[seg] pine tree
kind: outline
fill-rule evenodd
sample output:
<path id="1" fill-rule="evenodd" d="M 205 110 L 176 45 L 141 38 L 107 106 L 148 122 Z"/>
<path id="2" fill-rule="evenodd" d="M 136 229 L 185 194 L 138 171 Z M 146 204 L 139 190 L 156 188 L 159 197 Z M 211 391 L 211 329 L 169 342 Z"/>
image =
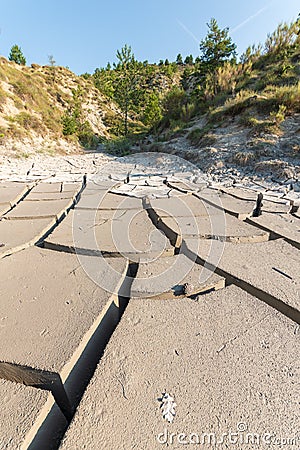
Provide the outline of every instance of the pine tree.
<path id="1" fill-rule="evenodd" d="M 190 55 L 186 57 L 184 61 L 185 64 L 188 65 L 192 65 L 194 61 L 193 60 L 193 55 Z"/>
<path id="2" fill-rule="evenodd" d="M 231 58 L 236 58 L 236 44 L 234 43 L 229 35 L 229 28 L 220 29 L 216 20 L 213 17 L 208 25 L 209 30 L 206 37 L 200 43 L 200 49 L 201 53 L 200 60 L 207 68 L 209 70 L 213 70 L 227 61 Z"/>
<path id="3" fill-rule="evenodd" d="M 218 68 L 222 67 L 227 61 L 235 61 L 236 53 L 236 44 L 234 43 L 229 35 L 229 28 L 220 29 L 216 20 L 213 17 L 207 25 L 209 30 L 206 37 L 200 42 L 200 49 L 201 53 L 198 66 L 200 79 L 202 79 L 204 98 L 208 100 L 212 98 L 217 92 L 218 83 L 217 80 L 218 75 L 217 72 Z"/>
<path id="4" fill-rule="evenodd" d="M 132 51 L 131 47 L 126 44 L 122 49 L 117 51 L 117 55 L 118 63 L 115 67 L 117 73 L 116 82 L 114 93 L 114 96 L 123 114 L 124 120 L 124 135 L 128 135 L 128 125 L 129 113 L 132 108 L 138 101 L 138 97 L 140 93 L 138 71 L 138 64 Z"/>
<path id="5" fill-rule="evenodd" d="M 181 65 L 183 64 L 183 59 L 181 54 L 178 54 L 176 60 L 176 64 Z"/>
<path id="6" fill-rule="evenodd" d="M 11 48 L 9 56 L 9 60 L 14 62 L 20 65 L 26 65 L 26 60 L 23 54 L 21 48 L 17 45 L 15 45 Z"/>

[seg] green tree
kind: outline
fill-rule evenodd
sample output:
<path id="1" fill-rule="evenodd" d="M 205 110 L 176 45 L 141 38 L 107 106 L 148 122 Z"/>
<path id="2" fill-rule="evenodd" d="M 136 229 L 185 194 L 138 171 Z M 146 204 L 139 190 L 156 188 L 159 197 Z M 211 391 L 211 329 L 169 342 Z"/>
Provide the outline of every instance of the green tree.
<path id="1" fill-rule="evenodd" d="M 153 92 L 149 94 L 144 112 L 144 118 L 143 120 L 145 124 L 149 126 L 153 126 L 159 122 L 162 118 L 162 112 L 158 95 L 154 92 Z"/>
<path id="2" fill-rule="evenodd" d="M 23 54 L 21 49 L 18 45 L 14 45 L 11 49 L 10 51 L 9 58 L 10 61 L 14 61 L 16 63 L 20 65 L 26 65 L 26 60 Z"/>
<path id="3" fill-rule="evenodd" d="M 182 109 L 186 102 L 186 96 L 184 90 L 177 86 L 174 86 L 166 95 L 163 102 L 164 112 L 165 117 L 170 120 L 179 120 Z"/>
<path id="4" fill-rule="evenodd" d="M 193 55 L 189 55 L 185 58 L 184 63 L 187 65 L 192 65 L 194 63 L 193 59 Z"/>
<path id="5" fill-rule="evenodd" d="M 178 54 L 176 60 L 176 64 L 181 65 L 183 64 L 183 59 L 181 54 Z"/>
<path id="6" fill-rule="evenodd" d="M 118 104 L 123 114 L 124 122 L 124 135 L 128 135 L 128 121 L 130 112 L 138 102 L 139 97 L 141 94 L 139 83 L 139 65 L 134 56 L 131 47 L 126 44 L 120 51 L 118 50 L 116 55 L 119 62 L 115 65 L 116 75 L 117 73 L 114 89 L 114 97 Z"/>
<path id="7" fill-rule="evenodd" d="M 195 73 L 193 68 L 188 64 L 186 64 L 186 66 L 182 75 L 181 80 L 181 86 L 182 86 L 184 90 L 188 90 L 190 86 L 191 80 L 191 75 L 193 78 L 194 73 Z"/>
<path id="8" fill-rule="evenodd" d="M 216 20 L 213 17 L 207 25 L 209 30 L 206 37 L 200 42 L 200 48 L 201 54 L 200 59 L 201 63 L 205 65 L 208 70 L 213 70 L 227 61 L 231 58 L 236 58 L 236 44 L 234 43 L 229 35 L 229 28 L 220 29 Z"/>
<path id="9" fill-rule="evenodd" d="M 112 99 L 113 98 L 114 90 L 114 86 L 116 75 L 115 71 L 111 70 L 111 66 L 109 66 L 105 68 L 107 69 L 101 68 L 96 68 L 93 75 L 94 84 L 100 92 Z"/>
<path id="10" fill-rule="evenodd" d="M 209 30 L 205 38 L 200 43 L 200 49 L 201 53 L 197 67 L 199 71 L 199 78 L 200 84 L 204 87 L 202 89 L 205 101 L 211 100 L 217 92 L 218 86 L 218 80 L 217 69 L 221 68 L 228 60 L 235 64 L 236 50 L 236 44 L 234 43 L 229 35 L 229 28 L 220 29 L 216 20 L 213 17 L 207 25 Z"/>
<path id="11" fill-rule="evenodd" d="M 66 137 L 67 136 L 74 134 L 78 132 L 82 123 L 82 109 L 83 91 L 79 85 L 78 88 L 72 90 L 72 100 L 69 108 L 66 114 L 62 117 L 63 133 Z"/>
<path id="12" fill-rule="evenodd" d="M 72 100 L 69 107 L 67 112 L 62 118 L 62 130 L 64 135 L 67 136 L 76 135 L 81 145 L 87 148 L 96 148 L 99 141 L 97 137 L 94 133 L 89 122 L 84 119 L 83 109 L 82 106 L 85 92 L 83 90 L 79 85 L 77 88 L 72 90 Z"/>

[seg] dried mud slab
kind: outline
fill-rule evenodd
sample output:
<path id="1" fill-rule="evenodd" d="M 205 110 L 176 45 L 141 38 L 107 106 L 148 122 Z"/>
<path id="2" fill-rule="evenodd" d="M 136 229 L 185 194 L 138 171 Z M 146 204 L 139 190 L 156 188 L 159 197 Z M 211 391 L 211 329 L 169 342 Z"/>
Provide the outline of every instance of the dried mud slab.
<path id="1" fill-rule="evenodd" d="M 194 241 L 189 239 L 186 242 L 187 249 L 191 251 L 191 256 L 194 257 L 194 253 L 198 253 L 202 261 L 206 261 L 215 265 L 229 276 L 242 284 L 245 283 L 248 285 L 247 289 L 255 288 L 261 290 L 261 294 L 265 293 L 282 303 L 294 308 L 299 314 L 300 308 L 300 293 L 299 278 L 300 256 L 299 250 L 289 244 L 282 239 L 256 244 L 245 244 L 241 247 L 231 243 L 203 240 L 196 246 Z"/>
<path id="2" fill-rule="evenodd" d="M 207 183 L 203 182 L 204 183 L 197 183 L 191 182 L 187 180 L 178 180 L 168 179 L 166 183 L 170 187 L 176 189 L 180 192 L 186 193 L 191 192 L 198 192 L 207 187 Z"/>
<path id="3" fill-rule="evenodd" d="M 49 219 L 19 220 L 6 220 L 2 219 L 0 222 L 0 258 L 16 252 L 35 244 L 40 239 L 55 225 L 56 221 L 55 219 Z"/>
<path id="4" fill-rule="evenodd" d="M 135 278 L 132 285 L 131 294 L 131 298 L 145 298 L 150 297 L 153 299 L 161 299 L 181 297 L 188 295 L 194 295 L 201 292 L 220 289 L 225 287 L 225 279 L 205 268 L 195 263 L 182 254 L 176 256 L 159 259 L 148 263 L 140 264 Z"/>
<path id="5" fill-rule="evenodd" d="M 206 202 L 217 207 L 221 207 L 225 212 L 234 216 L 241 220 L 245 220 L 251 216 L 256 205 L 256 200 L 252 201 L 246 200 L 242 200 L 222 192 L 217 195 L 210 194 L 212 190 L 205 189 L 200 192 L 194 195 Z M 290 205 L 288 201 L 275 201 L 263 200 L 262 212 L 283 213 L 288 213 L 290 209 Z"/>
<path id="6" fill-rule="evenodd" d="M 4 203 L 0 204 L 0 216 L 1 216 L 7 213 L 11 208 L 11 204 L 9 203 Z"/>
<path id="7" fill-rule="evenodd" d="M 147 260 L 161 256 L 170 255 L 174 254 L 174 249 L 170 244 L 169 240 L 155 227 L 149 218 L 147 213 L 144 209 L 138 210 L 133 209 L 125 210 L 88 210 L 75 208 L 68 215 L 50 235 L 46 239 L 45 246 L 49 248 L 74 252 L 91 253 L 115 256 L 121 255 L 133 261 Z"/>
<path id="8" fill-rule="evenodd" d="M 0 209 L 3 204 L 9 204 L 13 207 L 26 193 L 30 189 L 30 185 L 26 184 L 27 183 L 11 182 L 3 182 L 5 183 L 0 183 Z"/>
<path id="9" fill-rule="evenodd" d="M 240 188 L 232 187 L 228 188 L 220 187 L 220 192 L 227 194 L 233 197 L 241 200 L 255 202 L 257 198 L 258 192 L 252 190 Z"/>
<path id="10" fill-rule="evenodd" d="M 70 199 L 70 198 L 74 199 L 76 196 L 76 191 L 62 192 L 61 193 L 53 192 L 46 193 L 40 192 L 34 192 L 34 190 L 32 190 L 26 198 L 26 201 L 49 201 L 65 199 Z"/>
<path id="11" fill-rule="evenodd" d="M 27 387 L 49 391 L 54 395 L 38 393 L 32 396 L 32 403 L 27 404 L 20 400 L 22 409 L 11 415 L 11 422 L 9 426 L 17 430 L 22 426 L 22 418 L 26 415 L 31 424 L 37 425 L 41 420 L 35 421 L 37 416 L 46 417 L 55 401 L 66 418 L 70 419 L 72 415 L 72 406 L 76 397 L 76 388 L 72 388 L 69 399 L 61 383 L 66 381 L 83 354 L 88 343 L 94 338 L 94 334 L 97 329 L 97 341 L 106 339 L 106 331 L 117 325 L 120 315 L 120 300 L 117 293 L 124 279 L 128 266 L 127 262 L 121 258 L 107 259 L 101 263 L 99 257 L 81 256 L 79 261 L 76 255 L 58 253 L 34 247 L 0 260 L 3 286 L 0 297 L 0 315 L 1 319 L 0 338 L 0 377 L 7 380 L 3 389 L 10 393 L 16 381 L 27 386 L 19 392 L 24 396 L 23 392 Z M 29 425 L 20 432 L 19 440 L 23 439 L 26 433 L 26 443 L 30 432 Z M 89 370 L 89 359 L 86 359 L 85 371 Z M 6 427 L 2 434 L 1 426 L 0 438 L 6 435 Z"/>
<path id="12" fill-rule="evenodd" d="M 78 183 L 63 182 L 62 185 L 62 192 L 65 193 L 74 193 L 79 191 L 82 187 L 82 183 Z"/>
<path id="13" fill-rule="evenodd" d="M 299 248 L 300 248 L 300 221 L 292 215 L 288 214 L 277 214 L 263 213 L 262 215 L 256 218 L 252 217 L 253 218 L 248 219 L 248 222 L 254 225 L 259 226 L 273 233 L 277 237 L 282 237 L 286 239 L 289 243 Z"/>
<path id="14" fill-rule="evenodd" d="M 133 209 L 137 210 L 142 209 L 142 200 L 138 198 L 130 197 L 123 195 L 113 194 L 108 192 L 104 189 L 96 189 L 95 191 L 91 189 L 92 190 L 85 190 L 82 192 L 81 197 L 76 207 L 78 209 L 97 209 L 102 210 Z"/>
<path id="15" fill-rule="evenodd" d="M 62 190 L 63 184 L 62 182 L 58 182 L 48 183 L 40 182 L 36 187 L 35 185 L 34 192 L 37 193 L 48 193 L 46 194 L 53 193 L 60 193 Z M 74 188 L 76 186 L 78 186 L 78 184 L 74 184 Z"/>
<path id="16" fill-rule="evenodd" d="M 245 441 L 245 446 L 254 445 L 260 448 L 267 448 L 268 433 L 273 433 L 278 437 L 295 438 L 298 427 L 298 385 L 299 371 L 298 356 L 300 349 L 299 330 L 295 324 L 255 298 L 234 286 L 202 296 L 196 302 L 186 299 L 154 302 L 150 299 L 140 300 L 131 300 L 86 391 L 60 449 L 88 448 L 123 449 L 135 448 L 149 450 L 160 449 L 167 445 L 177 450 L 183 448 L 182 439 L 201 444 L 208 449 L 217 444 L 225 433 L 238 432 L 238 440 L 246 438 L 246 432 L 257 434 L 252 441 Z M 166 391 L 174 396 L 176 404 L 174 421 L 170 424 L 163 419 L 160 407 L 162 394 Z M 229 439 L 225 434 L 223 445 L 230 447 Z M 212 433 L 208 446 L 209 437 L 203 433 Z"/>
<path id="17" fill-rule="evenodd" d="M 115 186 L 119 184 L 119 182 L 115 182 L 111 180 L 103 180 L 91 179 L 87 181 L 85 189 L 83 193 L 84 196 L 87 191 L 95 191 L 95 193 L 100 190 L 108 191 Z"/>
<path id="18" fill-rule="evenodd" d="M 48 392 L 28 386 L 25 386 L 0 379 L 0 393 L 1 397 L 0 412 L 1 421 L 0 440 L 0 449 L 20 449 L 23 442 L 27 434 L 37 419 L 40 411 L 47 400 Z"/>
<path id="19" fill-rule="evenodd" d="M 222 187 L 219 189 L 221 193 L 227 194 L 235 198 L 248 201 L 256 201 L 258 194 L 261 193 L 263 194 L 264 200 L 270 209 L 272 203 L 279 204 L 285 204 L 289 203 L 289 197 L 284 198 L 284 193 L 275 192 L 263 190 L 245 189 L 247 188 L 238 187 L 234 187 L 226 188 Z"/>
<path id="20" fill-rule="evenodd" d="M 225 215 L 214 215 L 207 217 L 177 217 L 162 217 L 160 220 L 165 226 L 184 239 L 186 238 L 203 239 L 214 239 L 226 242 L 231 242 L 236 244 L 245 243 L 255 243 L 264 242 L 269 240 L 269 232 L 250 225 L 227 214 Z"/>
<path id="21" fill-rule="evenodd" d="M 221 203 L 218 204 L 219 208 L 210 205 L 193 195 L 187 193 L 187 195 L 178 197 L 158 199 L 154 199 L 150 198 L 149 201 L 151 206 L 157 213 L 161 217 L 205 217 L 213 215 L 219 215 L 223 213 L 220 211 Z M 217 199 L 215 203 L 218 203 Z"/>
<path id="22" fill-rule="evenodd" d="M 64 199 L 49 201 L 21 201 L 18 205 L 5 215 L 6 218 L 12 220 L 16 219 L 53 218 L 58 218 L 71 207 L 73 203 L 73 199 L 68 198 Z"/>
<path id="23" fill-rule="evenodd" d="M 0 360 L 59 372 L 69 360 L 85 334 L 110 300 L 113 291 L 121 279 L 126 268 L 126 261 L 121 258 L 107 259 L 105 265 L 98 262 L 97 257 L 83 256 L 81 265 L 76 255 L 54 252 L 36 247 L 32 247 L 0 261 L 2 277 L 1 302 L 0 313 L 5 319 L 2 324 L 1 331 Z M 108 292 L 101 287 L 101 279 L 110 276 L 112 292 Z M 90 268 L 95 266 L 94 273 L 86 273 L 84 263 Z M 93 281 L 93 275 L 99 286 Z"/>

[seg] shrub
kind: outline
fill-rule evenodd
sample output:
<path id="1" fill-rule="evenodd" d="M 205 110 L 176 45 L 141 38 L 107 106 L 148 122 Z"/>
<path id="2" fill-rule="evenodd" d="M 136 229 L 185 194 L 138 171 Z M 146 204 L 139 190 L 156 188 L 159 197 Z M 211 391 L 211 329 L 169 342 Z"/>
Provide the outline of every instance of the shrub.
<path id="1" fill-rule="evenodd" d="M 105 147 L 107 152 L 114 155 L 119 156 L 125 156 L 129 154 L 130 154 L 131 145 L 131 141 L 127 138 L 121 137 L 113 140 L 107 141 L 106 140 Z"/>
<path id="2" fill-rule="evenodd" d="M 163 101 L 163 106 L 166 118 L 175 120 L 180 118 L 181 112 L 182 112 L 182 108 L 186 102 L 186 95 L 184 91 L 178 87 L 174 87 L 167 93 Z"/>
<path id="3" fill-rule="evenodd" d="M 195 103 L 189 102 L 188 102 L 181 107 L 180 119 L 186 122 L 190 121 L 193 116 L 195 115 L 196 111 L 196 107 Z"/>
<path id="4" fill-rule="evenodd" d="M 96 149 L 99 143 L 99 138 L 95 135 L 89 123 L 89 122 L 86 121 L 81 124 L 77 133 L 78 138 L 80 143 L 83 147 L 87 148 Z"/>
<path id="5" fill-rule="evenodd" d="M 230 62 L 225 62 L 225 64 L 216 70 L 216 82 L 218 91 L 223 92 L 230 92 L 234 94 L 238 78 L 239 78 L 241 74 L 243 69 L 243 65 L 237 65 Z"/>
<path id="6" fill-rule="evenodd" d="M 243 112 L 250 106 L 252 98 L 256 98 L 256 92 L 249 90 L 240 90 L 234 98 L 230 98 L 226 100 L 224 106 L 217 108 L 210 113 L 210 120 L 215 122 L 221 119 L 226 115 L 230 115 L 232 116 L 239 115 Z"/>
<path id="7" fill-rule="evenodd" d="M 279 53 L 286 49 L 290 46 L 296 41 L 298 28 L 297 24 L 296 23 L 289 24 L 285 23 L 281 23 L 273 33 L 268 35 L 265 45 L 265 49 L 267 53 L 275 53 L 273 52 Z"/>
<path id="8" fill-rule="evenodd" d="M 25 78 L 24 79 L 12 81 L 11 84 L 13 86 L 14 92 L 21 100 L 37 100 L 38 96 L 43 94 L 38 90 L 38 87 Z"/>
<path id="9" fill-rule="evenodd" d="M 72 135 L 76 133 L 78 129 L 78 126 L 76 118 L 71 114 L 70 113 L 66 113 L 62 118 L 61 120 L 63 128 L 63 130 L 62 131 L 64 136 L 68 136 Z"/>
<path id="10" fill-rule="evenodd" d="M 149 95 L 147 103 L 144 112 L 144 116 L 143 121 L 146 125 L 151 126 L 153 126 L 157 124 L 162 118 L 162 113 L 159 99 L 158 95 L 153 92 Z"/>
<path id="11" fill-rule="evenodd" d="M 32 114 L 25 112 L 20 112 L 18 115 L 12 116 L 9 119 L 10 122 L 14 122 L 18 124 L 22 127 L 27 130 L 33 130 L 37 132 L 42 132 L 45 128 L 39 118 Z"/>
<path id="12" fill-rule="evenodd" d="M 254 117 L 249 117 L 249 122 L 248 122 L 252 129 L 255 134 L 269 133 L 278 134 L 280 130 L 279 129 L 275 122 L 271 120 L 261 120 Z"/>
<path id="13" fill-rule="evenodd" d="M 300 112 L 300 81 L 296 85 L 290 86 L 283 86 L 275 88 L 273 96 L 278 106 L 283 105 L 286 107 L 286 112 L 292 113 L 293 112 Z"/>
<path id="14" fill-rule="evenodd" d="M 276 125 L 279 126 L 285 119 L 285 115 L 286 109 L 287 109 L 285 105 L 281 104 L 279 107 L 277 112 L 275 111 L 271 111 L 270 114 L 271 119 L 273 119 Z"/>
<path id="15" fill-rule="evenodd" d="M 188 140 L 190 141 L 192 145 L 196 145 L 198 144 L 200 140 L 203 135 L 202 129 L 198 128 L 194 128 L 194 129 L 190 131 L 190 132 L 187 136 Z"/>
<path id="16" fill-rule="evenodd" d="M 123 120 L 118 116 L 112 112 L 108 110 L 103 118 L 103 122 L 105 126 L 109 128 L 110 133 L 115 136 L 119 136 L 123 134 Z"/>
<path id="17" fill-rule="evenodd" d="M 258 111 L 263 113 L 268 112 L 272 112 L 276 109 L 279 109 L 281 105 L 286 107 L 285 113 L 288 114 L 298 112 L 300 112 L 300 81 L 296 84 L 282 86 L 268 85 L 263 92 L 263 96 L 257 104 L 256 106 Z"/>

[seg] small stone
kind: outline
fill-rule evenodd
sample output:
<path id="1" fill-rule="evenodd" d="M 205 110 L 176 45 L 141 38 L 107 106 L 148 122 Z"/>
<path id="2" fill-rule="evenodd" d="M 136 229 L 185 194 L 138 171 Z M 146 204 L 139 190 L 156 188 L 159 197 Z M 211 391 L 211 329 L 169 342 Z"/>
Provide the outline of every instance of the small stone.
<path id="1" fill-rule="evenodd" d="M 193 293 L 195 289 L 193 285 L 189 283 L 185 283 L 183 286 L 183 294 L 188 296 L 192 294 Z"/>

